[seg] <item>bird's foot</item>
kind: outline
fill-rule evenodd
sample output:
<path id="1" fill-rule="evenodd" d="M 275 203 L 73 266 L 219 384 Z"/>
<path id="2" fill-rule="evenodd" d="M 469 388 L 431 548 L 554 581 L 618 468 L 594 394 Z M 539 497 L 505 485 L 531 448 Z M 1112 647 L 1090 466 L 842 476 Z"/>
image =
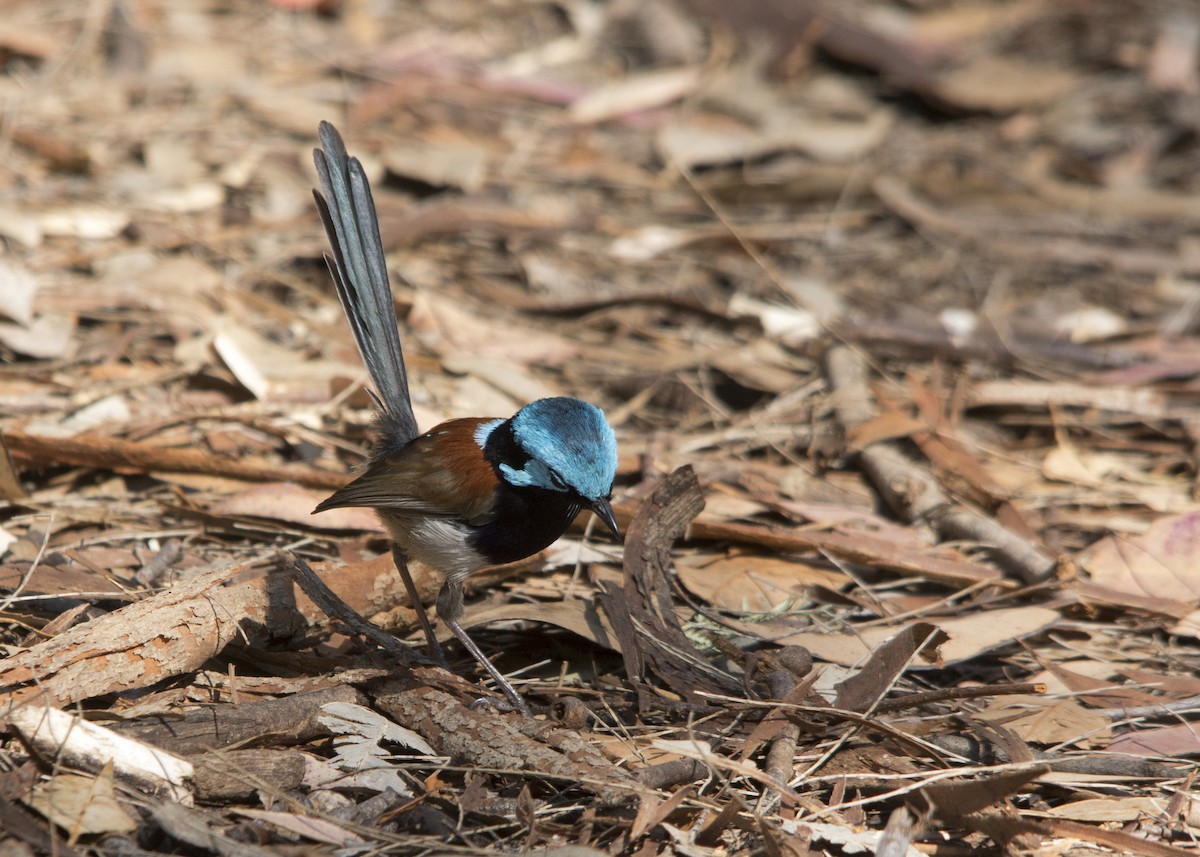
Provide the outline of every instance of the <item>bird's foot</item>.
<path id="1" fill-rule="evenodd" d="M 469 704 L 468 708 L 474 712 L 485 708 L 491 708 L 500 713 L 508 713 L 516 711 L 527 717 L 532 718 L 533 714 L 527 703 L 518 696 L 515 700 L 507 698 L 485 697 L 478 698 Z"/>

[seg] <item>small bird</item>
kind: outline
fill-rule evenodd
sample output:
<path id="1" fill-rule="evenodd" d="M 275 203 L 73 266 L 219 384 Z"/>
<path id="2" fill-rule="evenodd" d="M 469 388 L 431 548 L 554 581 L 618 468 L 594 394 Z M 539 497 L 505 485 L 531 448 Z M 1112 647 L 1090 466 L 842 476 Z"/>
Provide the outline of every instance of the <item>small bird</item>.
<path id="1" fill-rule="evenodd" d="M 617 440 L 601 409 L 575 398 L 555 397 L 533 401 L 508 418 L 453 418 L 420 435 L 413 413 L 397 322 L 373 198 L 360 161 L 348 155 L 337 129 L 322 121 L 314 159 L 323 192 L 313 193 L 333 253 L 325 258 L 361 356 L 372 380 L 378 427 L 365 471 L 316 507 L 315 512 L 340 507 L 373 507 L 392 537 L 394 559 L 435 657 L 444 665 L 444 658 L 407 568 L 408 558 L 420 561 L 444 575 L 437 606 L 439 617 L 491 676 L 514 708 L 529 716 L 530 708 L 461 627 L 464 579 L 481 567 L 516 561 L 540 551 L 562 535 L 580 510 L 587 507 L 619 538 L 610 500 L 617 466 Z"/>

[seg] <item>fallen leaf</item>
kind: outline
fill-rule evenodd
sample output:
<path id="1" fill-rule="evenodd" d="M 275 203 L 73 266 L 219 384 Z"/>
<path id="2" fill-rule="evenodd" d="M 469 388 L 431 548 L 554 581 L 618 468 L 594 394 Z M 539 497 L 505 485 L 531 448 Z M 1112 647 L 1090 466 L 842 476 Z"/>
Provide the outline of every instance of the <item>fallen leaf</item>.
<path id="1" fill-rule="evenodd" d="M 331 382 L 335 379 L 359 376 L 360 372 L 344 364 L 330 360 L 304 360 L 295 352 L 266 339 L 247 327 L 227 318 L 222 321 L 213 341 L 214 349 L 242 385 L 261 401 L 286 402 L 320 402 L 329 399 Z"/>
<path id="2" fill-rule="evenodd" d="M 234 810 L 238 815 L 271 824 L 293 834 L 314 841 L 341 847 L 361 845 L 367 841 L 361 836 L 333 821 L 305 815 L 276 811 L 238 808 Z"/>
<path id="3" fill-rule="evenodd" d="M 482 146 L 463 141 L 438 140 L 434 141 L 409 140 L 386 150 L 383 157 L 384 164 L 392 173 L 436 187 L 451 187 L 470 193 L 479 190 L 487 179 L 488 151 Z"/>
<path id="4" fill-rule="evenodd" d="M 590 600 L 573 599 L 556 603 L 512 603 L 489 609 L 469 611 L 461 622 L 467 627 L 475 627 L 505 621 L 526 621 L 553 625 L 562 628 L 609 650 L 620 651 L 617 638 L 606 617 Z M 439 626 L 438 637 L 444 641 L 452 639 L 452 633 L 443 626 Z"/>
<path id="5" fill-rule="evenodd" d="M 676 569 L 680 580 L 688 590 L 715 607 L 736 612 L 767 613 L 775 610 L 788 601 L 804 594 L 807 586 L 821 586 L 836 590 L 848 581 L 841 572 L 799 561 L 766 556 L 746 555 L 716 559 L 711 562 L 702 562 L 693 556 L 677 558 Z"/>
<path id="6" fill-rule="evenodd" d="M 982 713 L 982 718 L 1004 726 L 1029 743 L 1051 745 L 1063 743 L 1090 748 L 1107 745 L 1111 734 L 1111 721 L 1100 711 L 1085 708 L 1073 699 L 1050 700 L 1040 696 L 1009 696 L 999 698 Z"/>
<path id="7" fill-rule="evenodd" d="M 253 486 L 225 498 L 213 506 L 212 511 L 220 515 L 262 517 L 296 524 L 306 527 L 334 530 L 360 530 L 370 532 L 384 531 L 373 510 L 355 507 L 334 508 L 313 515 L 313 509 L 330 494 L 326 491 L 313 491 L 291 483 L 267 483 Z"/>
<path id="8" fill-rule="evenodd" d="M 116 833 L 129 833 L 137 829 L 138 824 L 116 800 L 111 775 L 88 776 L 73 774 L 58 774 L 45 782 L 35 785 L 31 794 L 25 802 L 48 819 L 69 833 L 72 844 L 80 835 Z"/>
<path id="9" fill-rule="evenodd" d="M 966 64 L 940 75 L 932 89 L 937 96 L 952 104 L 969 109 L 1006 112 L 1050 102 L 1063 96 L 1078 84 L 1079 78 L 1075 72 L 1061 67 L 1033 61 L 1028 57 L 1009 57 L 987 53 L 979 55 Z"/>
<path id="10" fill-rule="evenodd" d="M 561 366 L 579 353 L 579 345 L 542 329 L 537 330 L 506 320 L 499 325 L 494 317 L 485 318 L 466 309 L 462 301 L 420 290 L 416 295 L 407 320 L 410 328 L 421 335 L 426 345 L 438 353 L 451 354 L 463 353 L 506 360 L 522 367 L 535 363 L 553 367 Z"/>
<path id="11" fill-rule="evenodd" d="M 65 356 L 69 349 L 76 326 L 75 318 L 71 316 L 46 314 L 40 316 L 27 326 L 8 323 L 0 323 L 0 343 L 21 354 L 38 359 L 55 359 Z"/>
<path id="12" fill-rule="evenodd" d="M 1082 800 L 1050 808 L 1046 814 L 1052 817 L 1092 822 L 1129 822 L 1141 819 L 1156 820 L 1163 818 L 1168 809 L 1169 799 L 1150 797 L 1106 798 Z M 1186 801 L 1185 822 L 1191 826 L 1200 826 L 1200 809 L 1195 799 Z"/>
<path id="13" fill-rule="evenodd" d="M 118 210 L 100 207 L 83 205 L 43 212 L 36 219 L 41 230 L 45 235 L 97 240 L 115 238 L 129 226 L 130 220 L 129 215 Z"/>
<path id="14" fill-rule="evenodd" d="M 1114 535 L 1103 539 L 1086 552 L 1079 562 L 1096 584 L 1121 592 L 1193 603 L 1200 599 L 1200 576 L 1195 572 L 1200 565 L 1200 509 L 1183 514 L 1160 518 L 1143 535 L 1132 537 Z"/>
<path id="15" fill-rule="evenodd" d="M 33 299 L 38 287 L 37 278 L 28 268 L 12 260 L 0 258 L 0 313 L 23 325 L 29 325 L 33 319 Z"/>
<path id="16" fill-rule="evenodd" d="M 1054 624 L 1059 618 L 1057 611 L 1042 607 L 1029 606 L 976 613 L 961 617 L 928 620 L 946 633 L 950 639 L 939 648 L 943 663 L 950 664 L 968 660 L 997 647 L 1011 644 L 1019 639 L 1039 633 Z M 776 641 L 782 645 L 802 645 L 824 660 L 848 666 L 855 664 L 867 657 L 881 644 L 897 632 L 893 627 L 876 626 L 850 634 L 824 634 L 805 632 L 789 635 Z M 923 665 L 916 663 L 911 669 L 920 669 Z"/>
<path id="17" fill-rule="evenodd" d="M 629 75 L 614 82 L 600 86 L 574 101 L 570 108 L 571 120 L 578 123 L 591 123 L 600 122 L 627 114 L 665 105 L 677 100 L 695 88 L 700 79 L 700 68 L 684 67 Z"/>
<path id="18" fill-rule="evenodd" d="M 1200 730 L 1195 723 L 1182 723 L 1173 725 L 1127 732 L 1114 739 L 1107 749 L 1112 753 L 1123 753 L 1141 757 L 1150 756 L 1182 757 L 1200 754 Z"/>

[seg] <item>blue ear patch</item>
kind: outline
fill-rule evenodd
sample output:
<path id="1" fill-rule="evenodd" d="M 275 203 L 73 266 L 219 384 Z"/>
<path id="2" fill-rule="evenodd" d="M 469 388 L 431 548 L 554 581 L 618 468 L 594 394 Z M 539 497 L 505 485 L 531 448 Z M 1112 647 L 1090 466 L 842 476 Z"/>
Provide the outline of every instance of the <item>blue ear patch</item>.
<path id="1" fill-rule="evenodd" d="M 610 496 L 617 469 L 617 445 L 615 436 L 600 409 L 577 398 L 555 397 L 536 401 L 523 408 L 512 418 L 514 437 L 531 459 L 520 472 L 502 465 L 508 480 L 515 485 L 533 485 L 550 490 L 573 490 L 586 500 L 593 501 Z"/>

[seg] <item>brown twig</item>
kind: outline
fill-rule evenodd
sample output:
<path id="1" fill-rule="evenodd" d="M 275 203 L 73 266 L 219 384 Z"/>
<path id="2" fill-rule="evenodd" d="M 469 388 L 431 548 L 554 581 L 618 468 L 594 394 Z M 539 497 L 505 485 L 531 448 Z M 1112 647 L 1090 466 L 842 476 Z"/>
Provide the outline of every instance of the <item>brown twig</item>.
<path id="1" fill-rule="evenodd" d="M 7 431 L 0 438 L 0 442 L 14 457 L 28 462 L 62 464 L 138 472 L 177 472 L 196 473 L 261 482 L 284 481 L 316 488 L 336 489 L 346 484 L 350 477 L 344 474 L 318 470 L 302 465 L 276 464 L 257 459 L 236 459 L 213 454 L 199 449 L 179 449 L 147 443 L 125 441 L 115 438 L 83 435 L 70 438 L 54 438 L 28 434 L 17 431 Z"/>

